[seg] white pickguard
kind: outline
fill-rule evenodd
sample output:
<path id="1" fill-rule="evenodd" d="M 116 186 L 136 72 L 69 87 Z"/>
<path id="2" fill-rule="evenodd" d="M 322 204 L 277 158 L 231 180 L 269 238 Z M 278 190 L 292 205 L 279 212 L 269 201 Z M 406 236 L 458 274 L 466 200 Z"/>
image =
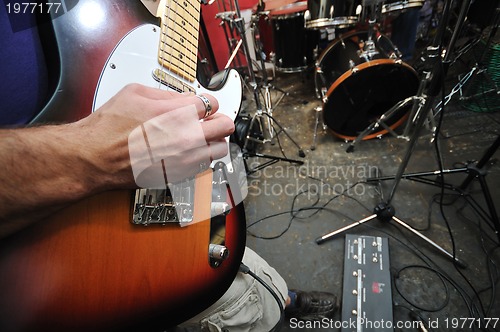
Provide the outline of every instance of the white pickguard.
<path id="1" fill-rule="evenodd" d="M 136 83 L 167 90 L 166 86 L 161 84 L 153 78 L 153 71 L 161 66 L 157 61 L 160 36 L 160 28 L 152 24 L 144 24 L 130 31 L 117 45 L 108 59 L 103 70 L 96 91 L 92 111 L 94 112 L 126 85 L 132 83 Z M 197 94 L 204 93 L 210 94 L 217 98 L 219 105 L 218 113 L 225 114 L 234 121 L 239 111 L 242 94 L 242 88 L 239 73 L 231 68 L 226 82 L 221 90 L 209 90 L 205 88 L 196 80 L 192 83 L 182 79 L 174 74 L 169 74 L 194 88 Z M 222 160 L 226 165 L 229 172 L 233 171 L 231 162 L 227 156 Z M 160 68 L 166 72 L 165 68 Z"/>

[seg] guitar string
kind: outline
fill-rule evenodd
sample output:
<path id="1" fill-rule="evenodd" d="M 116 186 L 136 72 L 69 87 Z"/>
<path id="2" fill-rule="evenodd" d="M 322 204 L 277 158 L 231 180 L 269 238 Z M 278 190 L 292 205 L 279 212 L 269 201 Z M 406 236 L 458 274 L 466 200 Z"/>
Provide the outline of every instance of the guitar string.
<path id="1" fill-rule="evenodd" d="M 164 21 L 161 23 L 163 24 L 162 29 L 162 45 L 163 49 L 162 54 L 162 59 L 167 63 L 171 69 L 172 67 L 172 61 L 171 56 L 172 58 L 171 46 L 169 51 L 168 46 L 168 40 L 170 32 L 169 29 L 169 25 L 171 18 L 171 9 L 172 3 L 171 5 L 172 0 L 167 0 L 166 2 L 165 0 Z M 168 84 L 166 84 L 166 87 L 168 87 Z"/>
<path id="2" fill-rule="evenodd" d="M 195 83 L 196 81 L 196 64 L 198 44 L 197 43 L 197 36 L 199 32 L 199 24 L 197 24 L 197 19 L 199 23 L 199 18 L 201 14 L 200 0 L 182 0 L 184 5 L 184 9 L 183 16 L 186 22 L 186 38 L 183 43 L 187 43 L 186 59 L 183 62 L 184 67 L 186 73 L 190 73 L 189 81 Z M 196 186 L 196 182 L 194 180 L 192 185 Z M 193 191 L 192 193 L 194 196 L 195 190 L 193 186 Z M 187 186 L 189 191 L 189 184 Z"/>
<path id="3" fill-rule="evenodd" d="M 164 8 L 161 13 L 160 24 L 160 34 L 159 43 L 158 62 L 158 72 L 160 73 L 158 83 L 159 84 L 158 88 L 161 90 L 163 86 L 164 82 L 163 81 L 163 75 L 160 74 L 164 71 L 163 57 L 164 51 L 163 33 L 164 31 L 163 24 L 164 24 L 166 20 L 167 10 L 167 3 L 165 0 L 164 4 Z M 167 86 L 166 83 L 165 86 Z"/>
<path id="4" fill-rule="evenodd" d="M 170 53 L 171 59 L 177 59 L 177 67 L 178 75 L 182 78 L 184 78 L 182 74 L 184 72 L 184 68 L 182 68 L 182 64 L 179 57 L 175 57 L 173 54 L 174 50 L 175 38 L 179 38 L 178 31 L 179 27 L 177 26 L 172 32 L 172 37 L 171 35 L 172 41 L 170 47 Z M 186 203 L 184 199 L 185 197 L 185 193 L 189 190 L 189 186 L 187 183 L 188 180 L 182 180 L 180 184 L 180 191 L 178 199 L 182 204 Z M 171 0 L 171 9 L 173 13 L 171 18 L 172 20 L 172 24 L 176 24 L 179 13 L 179 8 L 178 4 L 176 0 Z M 183 216 L 178 214 L 183 211 L 177 211 L 178 217 L 181 221 Z M 182 21 L 182 16 L 181 19 Z"/>
<path id="5" fill-rule="evenodd" d="M 189 43 L 190 51 L 191 69 L 196 73 L 197 63 L 197 56 L 198 34 L 199 32 L 197 28 L 199 27 L 199 18 L 201 14 L 201 5 L 199 0 L 191 0 L 190 5 L 191 3 L 190 14 L 190 22 L 191 20 L 190 27 L 191 25 L 190 32 L 191 30 Z"/>
<path id="6" fill-rule="evenodd" d="M 169 60 L 166 55 L 166 51 L 168 32 L 168 22 L 170 15 L 170 7 L 168 3 L 170 0 L 164 1 L 164 8 L 162 12 L 160 24 L 160 41 L 159 62 L 160 65 L 159 72 L 160 79 L 159 80 L 160 89 L 162 89 L 164 84 L 164 90 L 169 90 L 168 81 L 164 81 L 164 77 L 163 74 L 165 74 L 165 80 L 167 77 L 167 71 L 166 64 Z M 168 182 L 167 173 L 164 160 L 162 158 L 162 167 L 165 192 L 164 201 L 163 203 L 167 204 L 167 196 Z"/>
<path id="7" fill-rule="evenodd" d="M 177 1 L 173 0 L 168 0 L 165 4 L 165 16 L 163 41 L 162 46 L 166 46 L 168 51 L 167 55 L 163 54 L 163 57 L 171 70 L 173 70 L 175 57 L 173 53 L 174 51 L 175 38 L 179 38 L 177 30 L 174 26 L 179 13 Z M 189 180 L 183 180 L 180 184 L 176 185 L 172 189 L 175 192 L 170 195 L 175 195 L 176 190 L 179 190 L 178 198 L 176 199 L 181 203 L 176 206 L 181 208 L 180 209 L 176 209 L 178 220 L 181 221 L 183 216 L 182 207 L 185 202 L 186 204 L 185 195 L 189 195 Z M 179 59 L 177 59 L 177 70 L 180 77 L 184 78 L 185 75 L 181 74 L 186 71 Z M 188 198 L 186 203 L 190 203 Z M 172 31 L 169 30 L 172 25 Z M 182 87 L 181 92 L 184 90 Z"/>
<path id="8" fill-rule="evenodd" d="M 185 62 L 186 70 L 190 72 L 192 56 L 193 32 L 194 24 L 191 22 L 194 15 L 195 3 L 199 0 L 185 0 L 184 10 L 184 14 L 187 23 L 186 26 L 186 33 L 187 37 L 185 41 L 183 41 L 187 43 L 187 49 Z"/>
<path id="9" fill-rule="evenodd" d="M 190 194 L 195 192 L 190 192 L 190 179 L 186 179 L 181 182 L 181 188 L 180 198 L 182 201 L 182 203 L 193 204 L 190 199 L 192 198 Z M 185 49 L 183 50 L 180 49 L 177 57 L 175 57 L 180 65 L 179 72 L 180 76 L 186 80 L 190 81 L 188 76 L 187 78 L 187 71 L 185 66 L 185 62 L 182 58 L 183 55 L 182 52 L 187 53 Z M 183 23 L 186 19 L 186 15 L 185 8 L 182 8 L 176 0 L 172 0 L 173 3 L 175 3 L 175 10 L 173 10 L 176 19 L 179 18 Z M 179 33 L 179 27 L 178 25 L 173 33 L 175 34 L 174 41 L 172 44 L 172 52 L 175 44 L 175 38 L 176 37 L 182 49 L 181 38 L 183 38 L 183 34 Z M 181 14 L 181 7 L 183 11 Z M 173 21 L 177 23 L 177 20 Z M 184 32 L 184 37 L 186 34 Z M 189 0 L 182 0 L 187 1 Z M 190 210 L 193 211 L 193 209 Z"/>

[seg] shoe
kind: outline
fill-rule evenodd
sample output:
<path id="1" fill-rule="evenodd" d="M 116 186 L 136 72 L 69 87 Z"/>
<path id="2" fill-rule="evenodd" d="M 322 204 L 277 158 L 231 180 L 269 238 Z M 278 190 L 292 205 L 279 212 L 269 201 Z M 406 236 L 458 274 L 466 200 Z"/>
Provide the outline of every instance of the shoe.
<path id="1" fill-rule="evenodd" d="M 324 318 L 332 318 L 338 307 L 337 304 L 337 297 L 333 294 L 326 292 L 313 291 L 307 292 L 296 290 L 290 290 L 291 292 L 296 293 L 296 297 L 294 304 L 290 305 L 285 308 L 285 313 L 288 318 L 297 318 L 303 320 L 320 320 Z"/>

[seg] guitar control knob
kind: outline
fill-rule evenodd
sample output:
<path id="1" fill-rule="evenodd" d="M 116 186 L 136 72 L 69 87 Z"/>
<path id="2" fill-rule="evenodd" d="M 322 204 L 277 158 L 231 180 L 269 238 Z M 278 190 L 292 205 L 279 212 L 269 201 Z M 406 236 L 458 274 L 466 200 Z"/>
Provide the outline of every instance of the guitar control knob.
<path id="1" fill-rule="evenodd" d="M 226 246 L 214 244 L 210 244 L 209 247 L 209 257 L 215 260 L 221 261 L 226 259 L 229 255 L 229 251 Z"/>

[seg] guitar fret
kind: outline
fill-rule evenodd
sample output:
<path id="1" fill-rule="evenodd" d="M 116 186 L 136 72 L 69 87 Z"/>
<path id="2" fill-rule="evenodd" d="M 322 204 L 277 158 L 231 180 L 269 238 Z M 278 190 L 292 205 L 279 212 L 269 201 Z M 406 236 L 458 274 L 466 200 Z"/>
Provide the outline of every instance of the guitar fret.
<path id="1" fill-rule="evenodd" d="M 199 0 L 169 0 L 162 19 L 160 45 L 158 56 L 158 60 L 160 64 L 172 72 L 192 82 L 196 79 L 196 75 L 198 44 L 199 11 L 200 5 Z"/>
<path id="2" fill-rule="evenodd" d="M 172 19 L 170 19 L 165 23 L 163 23 L 162 28 L 163 32 L 167 31 L 172 31 L 172 32 L 189 39 L 189 38 L 195 41 L 196 43 L 198 36 L 198 29 L 189 23 L 187 27 L 184 22 L 183 20 L 180 24 L 176 22 Z"/>
<path id="3" fill-rule="evenodd" d="M 168 65 L 173 65 L 177 66 L 169 69 L 175 72 L 184 78 L 188 79 L 194 75 L 196 75 L 196 68 L 188 64 L 181 59 L 183 58 L 177 57 L 174 55 L 169 55 L 169 58 L 167 59 L 160 56 L 160 59 L 164 61 L 168 61 Z M 179 70 L 179 62 L 183 68 Z"/>
<path id="4" fill-rule="evenodd" d="M 182 52 L 185 48 L 185 44 L 179 41 L 174 41 L 172 45 L 169 45 L 168 50 L 164 50 L 163 54 L 170 55 L 177 53 L 182 54 Z M 186 50 L 185 54 L 189 59 L 194 58 L 196 57 L 196 53 L 195 53 L 190 50 Z M 197 50 L 196 47 L 195 50 Z M 186 54 L 189 53 L 191 54 Z"/>
<path id="5" fill-rule="evenodd" d="M 168 45 L 167 41 L 171 39 L 177 43 L 184 46 L 184 42 L 187 41 L 189 45 L 183 47 L 189 47 L 191 52 L 191 46 L 193 49 L 197 49 L 197 44 L 198 38 L 190 34 L 188 34 L 186 38 L 186 36 L 173 29 L 173 25 L 169 30 L 167 25 L 165 29 L 161 29 L 163 30 L 162 35 L 167 38 L 166 39 L 162 39 L 162 43 L 163 41 L 168 47 Z M 184 32 L 188 33 L 188 30 L 181 28 Z"/>
<path id="6" fill-rule="evenodd" d="M 195 7 L 190 3 L 189 3 L 186 1 L 183 2 L 184 6 L 181 6 L 178 1 L 174 0 L 171 2 L 174 2 L 179 7 L 189 14 L 195 21 L 197 24 L 198 22 L 198 15 L 199 11 L 197 7 Z M 188 9 L 184 8 L 189 5 L 190 5 Z M 196 3 L 198 3 L 197 1 Z"/>
<path id="7" fill-rule="evenodd" d="M 197 30 L 197 27 L 199 24 L 198 20 L 194 19 L 196 20 L 193 22 L 187 21 L 189 20 L 182 19 L 180 27 L 184 28 L 186 25 L 186 24 L 190 26 L 193 29 Z M 177 23 L 175 19 L 171 17 L 166 19 L 170 22 Z M 183 16 L 178 14 L 177 12 L 173 11 L 173 12 L 178 15 L 175 17 L 183 17 Z M 163 25 L 166 25 L 164 22 Z M 195 24 L 193 24 L 194 22 Z"/>

